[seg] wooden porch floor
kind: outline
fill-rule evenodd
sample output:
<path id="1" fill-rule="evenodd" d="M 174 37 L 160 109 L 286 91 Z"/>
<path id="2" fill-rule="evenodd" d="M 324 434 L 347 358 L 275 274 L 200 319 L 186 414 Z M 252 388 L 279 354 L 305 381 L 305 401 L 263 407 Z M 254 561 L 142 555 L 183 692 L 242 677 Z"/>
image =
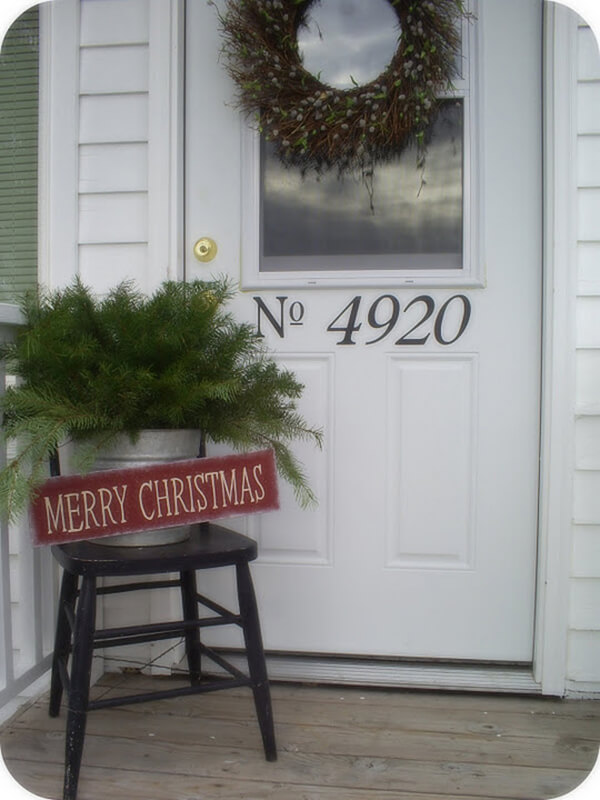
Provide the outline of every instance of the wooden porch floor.
<path id="1" fill-rule="evenodd" d="M 237 690 L 90 712 L 78 800 L 387 800 L 471 798 L 532 800 L 560 796 L 580 784 L 595 763 L 600 743 L 600 702 L 499 696 L 345 688 L 274 685 L 272 689 L 279 754 L 277 763 L 265 762 L 249 691 Z M 64 708 L 58 719 L 49 719 L 44 699 L 23 710 L 0 730 L 2 752 L 10 771 L 28 790 L 52 799 L 61 796 L 64 737 Z M 168 678 L 149 678 L 139 675 L 106 675 L 94 689 L 94 695 L 121 693 L 148 686 L 163 688 Z"/>

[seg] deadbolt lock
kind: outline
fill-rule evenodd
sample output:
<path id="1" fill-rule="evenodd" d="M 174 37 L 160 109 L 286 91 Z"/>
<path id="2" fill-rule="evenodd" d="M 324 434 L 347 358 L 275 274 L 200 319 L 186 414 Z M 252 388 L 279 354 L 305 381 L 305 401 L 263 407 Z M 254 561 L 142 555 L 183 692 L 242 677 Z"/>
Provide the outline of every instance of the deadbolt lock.
<path id="1" fill-rule="evenodd" d="M 194 255 L 197 260 L 204 263 L 212 261 L 215 257 L 217 252 L 217 245 L 215 241 L 208 237 L 203 237 L 196 241 L 193 248 Z"/>

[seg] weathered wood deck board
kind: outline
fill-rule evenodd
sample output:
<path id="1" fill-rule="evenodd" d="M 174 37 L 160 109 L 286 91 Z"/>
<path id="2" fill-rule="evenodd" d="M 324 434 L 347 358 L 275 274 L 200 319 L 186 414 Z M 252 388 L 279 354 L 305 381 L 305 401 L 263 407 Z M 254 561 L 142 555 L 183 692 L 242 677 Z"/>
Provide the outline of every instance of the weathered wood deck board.
<path id="1" fill-rule="evenodd" d="M 447 800 L 451 797 L 526 800 L 556 797 L 580 784 L 595 762 L 600 742 L 600 703 L 491 696 L 286 686 L 272 687 L 280 757 L 276 764 L 265 763 L 250 694 L 239 690 L 90 712 L 79 800 L 130 798 L 150 800 L 167 797 L 177 800 L 210 798 L 236 800 L 343 800 Z M 42 701 L 21 712 L 2 732 L 2 750 L 8 766 L 25 786 L 49 797 L 60 797 L 64 735 L 64 716 L 51 720 Z M 136 676 L 106 676 L 93 694 L 123 694 L 156 682 L 161 689 L 165 681 Z"/>
<path id="2" fill-rule="evenodd" d="M 87 767 L 79 794 L 79 800 L 155 800 L 254 800 L 413 800 L 416 796 L 414 792 L 372 790 L 365 795 L 364 790 L 343 789 L 304 785 L 298 787 L 266 782 L 251 783 L 230 778 L 226 781 L 200 780 L 193 777 L 177 775 L 169 777 L 167 791 L 162 777 L 149 772 L 117 771 Z M 49 786 L 60 785 L 62 778 L 62 768 L 57 765 L 40 765 L 29 762 L 18 762 L 19 768 L 27 773 L 29 791 L 47 794 Z M 448 800 L 448 794 L 438 795 L 418 793 L 418 800 Z"/>
<path id="3" fill-rule="evenodd" d="M 278 736 L 286 749 L 309 751 L 314 747 L 325 754 L 338 755 L 420 758 L 425 750 L 431 758 L 449 761 L 469 761 L 476 747 L 477 759 L 483 763 L 545 767 L 550 758 L 555 766 L 567 769 L 587 769 L 591 756 L 597 749 L 593 720 L 587 720 L 588 736 L 583 730 L 576 734 L 555 731 L 541 719 L 536 720 L 538 728 L 534 734 L 514 726 L 514 734 L 505 723 L 502 727 L 497 724 L 498 715 L 481 711 L 483 721 L 464 721 L 464 731 L 451 733 L 417 729 L 422 720 L 412 714 L 411 725 L 399 727 L 389 725 L 384 729 L 366 729 L 354 718 L 346 718 L 342 712 L 324 719 L 322 711 L 312 708 L 313 722 L 300 724 L 280 721 L 286 701 L 276 696 L 274 702 Z M 207 745 L 227 745 L 260 751 L 261 744 L 249 697 L 236 697 L 238 711 L 244 718 L 236 720 L 218 718 L 219 702 L 211 703 L 212 715 L 206 707 L 184 716 L 170 712 L 166 703 L 157 703 L 150 714 L 145 705 L 119 708 L 119 735 L 128 738 L 139 737 L 140 722 L 134 715 L 145 714 L 148 727 L 174 743 L 192 740 Z M 35 729 L 46 732 L 56 731 L 56 722 L 48 717 L 37 707 L 32 707 L 14 722 L 15 729 Z M 115 708 L 90 714 L 88 732 L 103 736 L 111 735 L 115 728 Z M 335 735 L 330 737 L 324 735 L 328 728 L 333 728 Z M 455 709 L 448 712 L 457 717 L 459 712 Z"/>
<path id="4" fill-rule="evenodd" d="M 573 700 L 563 700 L 538 696 L 513 696 L 505 694 L 466 693 L 447 691 L 407 690 L 320 686 L 316 687 L 314 692 L 307 692 L 307 686 L 298 684 L 274 684 L 272 688 L 273 697 L 287 701 L 298 700 L 303 704 L 313 703 L 323 706 L 328 703 L 337 706 L 346 701 L 360 700 L 361 708 L 368 706 L 389 706 L 391 697 L 394 697 L 394 709 L 415 708 L 421 709 L 425 707 L 438 710 L 460 708 L 466 710 L 512 712 L 523 714 L 528 712 L 540 715 L 563 716 L 572 719 L 598 718 L 597 705 Z M 98 695 L 129 692 L 132 688 L 141 689 L 162 688 L 162 681 L 166 681 L 169 686 L 187 685 L 184 679 L 157 678 L 135 673 L 126 675 L 107 672 L 92 689 Z M 224 695 L 231 699 L 235 697 L 249 697 L 247 690 L 243 688 L 229 689 Z M 215 694 L 181 699 L 185 705 L 189 701 L 207 702 L 209 698 L 219 696 Z"/>
<path id="5" fill-rule="evenodd" d="M 333 788 L 372 790 L 409 790 L 416 793 L 425 789 L 431 793 L 478 797 L 480 793 L 489 798 L 551 797 L 566 793 L 580 783 L 585 774 L 579 771 L 554 768 L 550 770 L 532 767 L 519 768 L 472 762 L 455 763 L 395 758 L 336 756 L 312 752 L 288 751 L 275 764 L 266 764 L 259 753 L 242 748 L 208 747 L 194 742 L 176 743 L 157 737 L 150 739 L 141 732 L 140 739 L 125 739 L 119 736 L 99 737 L 91 733 L 86 736 L 86 748 L 82 769 L 92 766 L 108 769 L 142 772 L 147 768 L 169 785 L 171 775 L 187 775 L 199 779 L 226 780 L 229 776 L 252 783 L 269 781 L 287 786 L 317 785 Z M 15 731 L 4 746 L 5 758 L 17 757 L 26 761 L 60 763 L 62 755 L 62 741 L 45 737 L 33 742 L 29 731 Z"/>
<path id="6" fill-rule="evenodd" d="M 412 693 L 351 689 L 334 690 L 326 688 L 315 689 L 313 694 L 301 689 L 307 696 L 295 694 L 287 687 L 274 687 L 273 698 L 278 723 L 309 725 L 317 721 L 320 726 L 347 726 L 354 728 L 396 731 L 419 731 L 446 734 L 472 734 L 478 732 L 501 736 L 517 728 L 521 734 L 528 733 L 537 737 L 553 737 L 553 727 L 550 723 L 558 716 L 562 721 L 560 728 L 561 736 L 598 739 L 598 712 L 585 711 L 584 704 L 577 701 L 555 701 L 536 698 L 510 699 L 506 710 L 500 697 L 423 693 Z M 228 692 L 177 698 L 169 702 L 167 713 L 185 717 L 216 717 L 231 720 L 252 718 L 252 696 L 246 691 Z M 105 696 L 117 696 L 129 693 L 133 687 L 146 690 L 150 679 L 137 678 L 130 684 L 110 689 Z M 160 700 L 146 704 L 127 707 L 134 713 L 164 713 L 165 709 Z M 98 687 L 104 697 L 104 687 Z"/>

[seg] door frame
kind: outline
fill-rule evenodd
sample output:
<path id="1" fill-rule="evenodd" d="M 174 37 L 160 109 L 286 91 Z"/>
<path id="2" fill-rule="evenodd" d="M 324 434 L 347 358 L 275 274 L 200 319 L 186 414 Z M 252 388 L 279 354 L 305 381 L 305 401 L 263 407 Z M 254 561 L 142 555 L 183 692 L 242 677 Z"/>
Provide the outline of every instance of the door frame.
<path id="1" fill-rule="evenodd" d="M 543 258 L 540 501 L 538 531 L 538 580 L 535 624 L 533 673 L 544 694 L 563 695 L 565 691 L 569 617 L 569 579 L 571 558 L 574 456 L 575 380 L 576 226 L 575 214 L 577 189 L 575 159 L 577 139 L 575 105 L 577 42 L 577 17 L 562 3 L 546 2 L 544 19 L 543 120 L 544 151 L 543 156 Z"/>

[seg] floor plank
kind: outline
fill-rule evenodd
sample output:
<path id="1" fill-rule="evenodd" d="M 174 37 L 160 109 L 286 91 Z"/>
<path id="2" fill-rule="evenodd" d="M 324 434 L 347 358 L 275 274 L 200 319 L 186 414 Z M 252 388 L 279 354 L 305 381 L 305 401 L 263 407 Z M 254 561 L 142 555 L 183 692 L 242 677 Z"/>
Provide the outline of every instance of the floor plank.
<path id="1" fill-rule="evenodd" d="M 411 800 L 416 797 L 420 800 L 448 800 L 448 794 L 438 795 L 399 791 L 369 791 L 367 795 L 361 790 L 331 788 L 304 784 L 298 787 L 267 782 L 251 783 L 230 778 L 226 782 L 210 780 L 199 781 L 193 777 L 177 775 L 169 778 L 167 796 L 164 781 L 151 772 L 117 771 L 88 767 L 81 779 L 78 800 L 161 800 L 245 800 L 367 800 Z M 29 791 L 58 798 L 62 779 L 62 768 L 55 764 L 49 766 L 26 762 L 18 765 L 21 771 L 27 772 L 27 787 Z M 50 795 L 49 786 L 53 790 Z"/>
<path id="2" fill-rule="evenodd" d="M 590 763 L 590 756 L 598 750 L 593 734 L 586 738 L 582 731 L 576 736 L 554 731 L 541 723 L 537 735 L 520 729 L 515 733 L 490 721 L 465 725 L 464 733 L 450 733 L 417 729 L 421 721 L 413 718 L 411 727 L 366 728 L 354 719 L 328 718 L 319 722 L 319 714 L 315 712 L 313 721 L 301 724 L 281 721 L 284 702 L 275 698 L 274 705 L 280 749 L 306 752 L 314 748 L 331 755 L 369 756 L 419 758 L 425 751 L 431 759 L 450 761 L 469 761 L 475 753 L 481 763 L 544 767 L 550 759 L 555 766 L 567 769 L 586 769 Z M 253 718 L 251 702 L 240 698 L 238 706 L 243 718 L 237 720 L 221 719 L 213 715 L 219 703 L 212 704 L 213 714 L 199 712 L 184 716 L 166 711 L 164 703 L 151 712 L 142 712 L 142 706 L 96 711 L 89 717 L 88 732 L 107 737 L 117 728 L 121 737 L 134 739 L 139 737 L 140 727 L 139 713 L 145 714 L 146 727 L 153 736 L 159 735 L 175 743 L 192 740 L 205 745 L 226 745 L 261 751 L 261 743 L 257 724 Z M 15 729 L 36 729 L 47 733 L 63 729 L 36 706 L 28 710 L 14 723 Z M 333 735 L 323 735 L 330 729 Z"/>
<path id="3" fill-rule="evenodd" d="M 275 764 L 265 762 L 250 693 L 242 689 L 90 712 L 78 800 L 132 798 L 164 800 L 166 787 L 171 800 L 260 800 L 386 800 L 470 798 L 492 800 L 542 800 L 569 792 L 584 779 L 595 762 L 600 742 L 600 703 L 497 696 L 275 685 L 272 692 L 280 759 Z M 9 769 L 25 787 L 49 797 L 60 797 L 64 740 L 64 711 L 58 719 L 48 718 L 45 698 L 27 708 L 0 731 L 2 751 Z M 122 695 L 150 687 L 164 688 L 166 680 L 136 675 L 108 675 L 93 689 L 94 695 Z"/>

